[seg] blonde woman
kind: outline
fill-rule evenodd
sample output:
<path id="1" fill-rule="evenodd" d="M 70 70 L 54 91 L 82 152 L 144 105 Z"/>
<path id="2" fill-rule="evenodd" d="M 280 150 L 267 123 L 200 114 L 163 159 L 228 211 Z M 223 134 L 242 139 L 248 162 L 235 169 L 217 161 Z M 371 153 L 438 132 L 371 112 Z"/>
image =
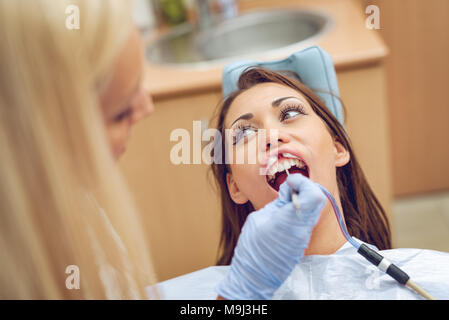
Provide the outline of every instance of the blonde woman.
<path id="1" fill-rule="evenodd" d="M 0 299 L 136 299 L 159 296 L 155 289 L 146 289 L 155 282 L 151 261 L 140 226 L 138 216 L 114 161 L 124 152 L 132 125 L 150 113 L 152 105 L 142 87 L 143 50 L 139 36 L 131 21 L 130 2 L 126 0 L 79 1 L 51 0 L 0 1 L 0 66 L 0 242 Z M 307 245 L 308 236 L 295 233 L 298 228 L 312 228 L 323 200 L 315 195 L 311 182 L 303 181 L 291 186 L 301 191 L 301 201 L 315 203 L 306 226 L 297 214 L 289 198 L 281 195 L 272 204 L 249 216 L 263 218 L 263 230 L 245 227 L 240 235 L 244 242 L 235 250 L 252 257 L 238 261 L 236 268 L 244 267 L 245 271 L 222 283 L 240 298 L 269 297 L 291 270 L 291 262 L 298 259 L 297 254 L 285 255 L 285 250 L 275 250 L 277 242 L 270 243 L 272 255 L 268 261 L 265 253 L 245 244 L 265 244 L 266 236 L 277 234 L 280 226 L 264 216 L 284 216 L 282 229 L 291 244 Z M 67 29 L 65 11 L 72 3 L 78 7 L 81 20 L 80 29 Z M 273 274 L 271 258 L 285 266 Z M 285 194 L 289 194 L 289 186 L 284 185 Z M 273 275 L 280 281 L 271 282 Z"/>
<path id="2" fill-rule="evenodd" d="M 0 37 L 2 44 L 0 51 L 0 241 L 0 299 L 105 299 L 137 299 L 146 297 L 145 287 L 155 282 L 150 257 L 139 224 L 137 215 L 114 161 L 124 152 L 131 126 L 151 112 L 152 106 L 141 86 L 143 63 L 142 47 L 138 33 L 131 21 L 131 2 L 118 0 L 94 1 L 15 0 L 0 2 Z M 72 3 L 79 8 L 81 23 L 79 30 L 66 28 L 66 8 Z M 78 268 L 80 284 L 78 289 L 66 284 L 72 267 Z"/>

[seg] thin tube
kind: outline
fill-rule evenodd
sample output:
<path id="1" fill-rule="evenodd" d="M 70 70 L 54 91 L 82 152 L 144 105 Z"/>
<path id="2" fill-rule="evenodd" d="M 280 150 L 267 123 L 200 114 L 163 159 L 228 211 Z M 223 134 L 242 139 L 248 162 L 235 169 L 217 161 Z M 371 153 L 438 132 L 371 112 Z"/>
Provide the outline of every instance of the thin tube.
<path id="1" fill-rule="evenodd" d="M 355 241 L 349 234 L 343 221 L 341 214 L 333 196 L 322 186 L 318 185 L 329 200 L 333 208 L 339 224 L 341 230 L 343 234 L 346 238 L 357 250 L 360 248 L 360 244 Z M 435 300 L 435 298 L 422 288 L 415 283 L 410 279 L 404 284 L 412 289 L 424 298 L 430 300 Z M 378 267 L 380 266 L 375 265 Z"/>
<path id="2" fill-rule="evenodd" d="M 357 249 L 359 249 L 360 245 L 360 244 L 351 237 L 348 232 L 337 204 L 335 200 L 331 194 L 324 187 L 319 184 L 318 185 L 331 204 L 332 207 L 338 222 L 340 229 L 342 233 L 349 243 Z M 299 210 L 300 206 L 299 200 L 298 193 L 296 190 L 292 190 L 292 201 L 296 209 Z M 286 171 L 288 177 L 290 174 L 287 168 Z"/>
<path id="3" fill-rule="evenodd" d="M 360 245 L 360 244 L 351 237 L 348 232 L 337 204 L 331 193 L 327 191 L 324 187 L 318 184 L 318 185 L 326 197 L 327 197 L 331 204 L 338 222 L 341 231 L 349 243 L 357 249 L 359 249 Z"/>

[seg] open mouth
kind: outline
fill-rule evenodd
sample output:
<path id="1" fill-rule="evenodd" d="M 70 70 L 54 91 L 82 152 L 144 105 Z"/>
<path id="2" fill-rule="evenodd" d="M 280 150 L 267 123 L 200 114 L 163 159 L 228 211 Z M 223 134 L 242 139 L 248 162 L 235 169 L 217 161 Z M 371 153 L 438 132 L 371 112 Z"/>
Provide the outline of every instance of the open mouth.
<path id="1" fill-rule="evenodd" d="M 267 170 L 266 178 L 268 183 L 272 188 L 278 192 L 281 184 L 286 180 L 288 175 L 286 170 L 291 174 L 299 173 L 309 178 L 309 170 L 307 166 L 304 161 L 293 155 L 289 153 L 281 153 L 278 155 L 277 162 L 276 160 L 271 164 Z"/>

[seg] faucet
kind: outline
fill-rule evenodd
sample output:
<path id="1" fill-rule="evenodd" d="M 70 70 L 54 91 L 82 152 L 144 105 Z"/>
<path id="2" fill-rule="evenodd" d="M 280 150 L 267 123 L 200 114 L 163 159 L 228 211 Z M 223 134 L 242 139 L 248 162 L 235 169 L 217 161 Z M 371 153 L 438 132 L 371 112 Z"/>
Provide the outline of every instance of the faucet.
<path id="1" fill-rule="evenodd" d="M 197 0 L 195 1 L 197 16 L 197 23 L 200 29 L 206 28 L 212 25 L 213 21 L 211 8 L 209 0 Z M 236 2 L 238 0 L 212 0 L 217 2 L 220 9 L 221 14 L 222 18 L 227 19 L 233 18 L 237 16 L 238 12 Z"/>
<path id="2" fill-rule="evenodd" d="M 238 10 L 236 2 L 239 0 L 219 0 L 219 1 L 221 5 L 223 17 L 226 19 L 237 17 L 238 13 Z"/>
<path id="3" fill-rule="evenodd" d="M 196 14 L 197 24 L 200 29 L 206 28 L 210 26 L 214 23 L 214 15 L 213 11 L 218 9 L 220 17 L 224 19 L 228 19 L 236 17 L 238 13 L 236 2 L 239 0 L 189 0 L 188 2 L 192 7 Z M 162 7 L 161 0 L 140 0 L 143 1 L 149 1 L 151 5 L 156 22 L 155 23 L 157 27 L 163 24 L 162 11 Z M 186 4 L 187 0 L 180 0 Z"/>

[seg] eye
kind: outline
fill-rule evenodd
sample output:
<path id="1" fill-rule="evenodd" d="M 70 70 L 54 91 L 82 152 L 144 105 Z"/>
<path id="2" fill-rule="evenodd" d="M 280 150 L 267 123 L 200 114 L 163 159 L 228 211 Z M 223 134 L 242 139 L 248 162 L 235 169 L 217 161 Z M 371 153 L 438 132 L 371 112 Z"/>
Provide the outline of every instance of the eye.
<path id="1" fill-rule="evenodd" d="M 233 145 L 237 144 L 240 140 L 246 138 L 251 135 L 257 133 L 257 129 L 250 125 L 246 125 L 242 124 L 244 125 L 238 125 L 236 129 L 234 129 L 233 136 Z"/>
<path id="2" fill-rule="evenodd" d="M 133 111 L 131 107 L 129 107 L 114 117 L 114 121 L 117 122 L 121 122 L 127 119 L 131 116 Z"/>
<path id="3" fill-rule="evenodd" d="M 284 106 L 280 112 L 280 120 L 281 122 L 289 119 L 297 117 L 299 115 L 305 115 L 304 107 L 300 104 L 296 104 L 294 105 L 286 105 L 285 108 Z"/>

